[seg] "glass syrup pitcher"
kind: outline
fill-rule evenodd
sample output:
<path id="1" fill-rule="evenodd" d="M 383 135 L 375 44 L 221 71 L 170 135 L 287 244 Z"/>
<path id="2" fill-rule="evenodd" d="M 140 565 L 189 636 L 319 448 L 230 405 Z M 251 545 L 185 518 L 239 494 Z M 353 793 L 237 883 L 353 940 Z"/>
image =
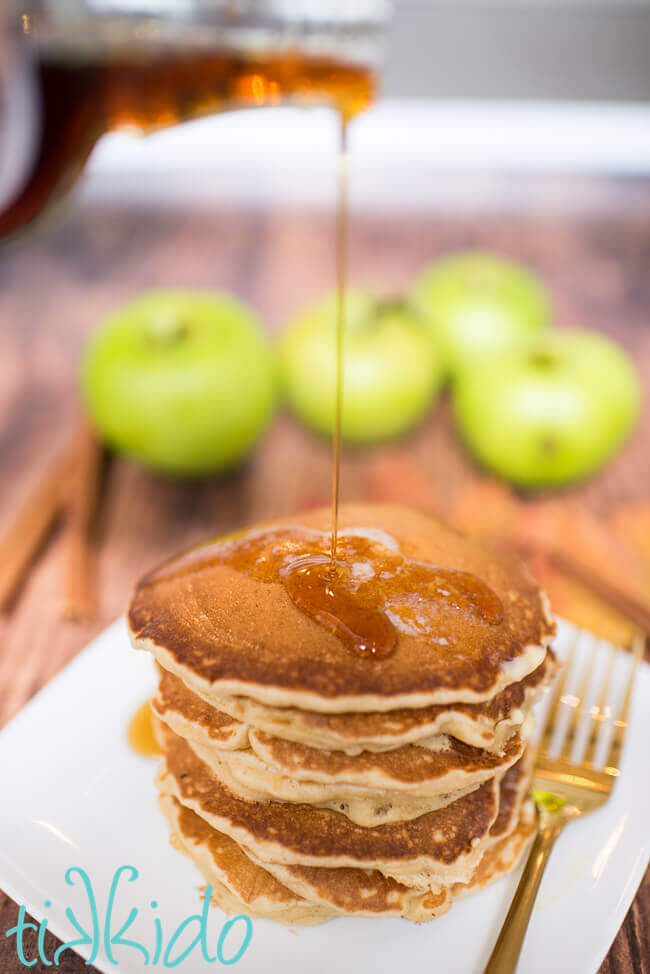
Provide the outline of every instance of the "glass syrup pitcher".
<path id="1" fill-rule="evenodd" d="M 103 134 L 114 129 L 133 129 L 144 133 L 191 119 L 234 108 L 274 105 L 286 101 L 332 105 L 345 122 L 368 106 L 373 99 L 383 31 L 390 10 L 382 0 L 101 0 L 3 0 L 0 12 L 0 243 L 32 224 L 68 191 L 80 174 L 94 145 Z"/>

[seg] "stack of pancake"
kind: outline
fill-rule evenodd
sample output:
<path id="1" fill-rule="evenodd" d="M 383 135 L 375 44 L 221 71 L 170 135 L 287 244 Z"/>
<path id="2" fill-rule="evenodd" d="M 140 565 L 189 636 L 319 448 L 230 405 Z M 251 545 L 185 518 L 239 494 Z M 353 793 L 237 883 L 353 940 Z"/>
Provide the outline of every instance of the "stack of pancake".
<path id="1" fill-rule="evenodd" d="M 454 898 L 480 888 L 515 865 L 534 830 L 533 809 L 527 797 L 530 763 L 525 747 L 531 731 L 530 705 L 554 674 L 555 661 L 549 645 L 555 629 L 544 595 L 517 561 L 488 552 L 433 519 L 401 507 L 351 504 L 340 509 L 340 530 L 400 551 L 408 558 L 472 574 L 491 588 L 503 605 L 501 622 L 488 622 L 459 603 L 434 603 L 434 626 L 419 627 L 416 616 L 393 619 L 398 634 L 397 649 L 384 659 L 365 658 L 350 651 L 331 630 L 296 607 L 281 582 L 260 581 L 214 557 L 219 541 L 173 560 L 140 582 L 128 615 L 133 644 L 155 655 L 160 679 L 153 706 L 162 759 L 158 780 L 161 806 L 171 825 L 173 844 L 195 861 L 223 909 L 293 923 L 315 923 L 338 915 L 401 916 L 420 922 L 445 912 Z M 322 510 L 271 525 L 328 532 L 330 511 Z M 370 574 L 371 564 L 354 568 Z"/>

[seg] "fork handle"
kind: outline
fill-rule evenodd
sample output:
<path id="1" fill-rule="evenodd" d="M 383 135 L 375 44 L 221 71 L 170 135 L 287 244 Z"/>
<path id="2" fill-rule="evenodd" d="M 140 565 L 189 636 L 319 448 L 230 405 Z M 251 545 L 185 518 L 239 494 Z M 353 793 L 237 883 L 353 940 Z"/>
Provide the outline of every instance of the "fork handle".
<path id="1" fill-rule="evenodd" d="M 566 821 L 563 816 L 558 816 L 548 821 L 541 823 L 532 846 L 516 891 L 492 953 L 483 974 L 514 974 L 518 961 L 541 880 L 553 846 Z"/>

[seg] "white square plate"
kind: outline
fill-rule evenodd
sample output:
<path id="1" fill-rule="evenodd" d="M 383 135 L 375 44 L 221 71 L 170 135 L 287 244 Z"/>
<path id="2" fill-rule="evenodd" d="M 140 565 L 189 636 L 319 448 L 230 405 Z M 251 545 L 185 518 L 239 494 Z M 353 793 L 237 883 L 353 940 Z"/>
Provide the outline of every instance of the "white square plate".
<path id="1" fill-rule="evenodd" d="M 91 927 L 89 901 L 79 873 L 64 878 L 71 867 L 84 868 L 96 896 L 101 938 L 111 880 L 119 866 L 136 866 L 138 878 L 129 883 L 123 873 L 115 899 L 112 932 L 119 930 L 134 906 L 139 911 L 125 937 L 139 941 L 150 953 L 149 968 L 164 965 L 154 954 L 159 919 L 164 946 L 183 919 L 200 911 L 200 879 L 191 862 L 170 848 L 167 825 L 158 809 L 154 784 L 155 764 L 131 752 L 125 736 L 129 719 L 155 685 L 149 657 L 130 650 L 123 620 L 119 620 L 92 643 L 0 732 L 0 887 L 66 941 L 80 937 L 71 922 L 71 910 L 85 931 Z M 647 865 L 650 852 L 650 780 L 647 757 L 650 738 L 650 666 L 640 666 L 619 782 L 608 804 L 594 815 L 569 826 L 560 838 L 546 872 L 521 959 L 519 974 L 588 974 L 596 972 L 624 918 Z M 235 969 L 244 972 L 386 972 L 480 974 L 516 886 L 517 876 L 509 876 L 476 895 L 456 903 L 448 914 L 420 927 L 401 920 L 338 919 L 316 927 L 291 930 L 269 921 L 254 920 L 251 943 Z M 101 944 L 94 963 L 101 971 L 143 972 L 144 956 L 136 947 L 116 946 L 112 964 Z M 177 968 L 192 973 L 221 967 L 203 960 L 197 947 Z M 210 910 L 208 938 L 213 956 L 225 916 L 215 908 Z M 562 622 L 556 644 L 561 657 L 572 627 Z M 234 927 L 226 942 L 225 957 L 235 952 L 240 932 Z M 193 939 L 197 927 L 190 925 L 172 958 Z M 628 661 L 623 659 L 614 671 L 619 686 L 623 685 Z M 578 647 L 584 656 L 592 637 L 585 633 Z M 78 952 L 88 959 L 92 947 L 83 945 Z M 604 664 L 606 645 L 598 647 Z M 25 969 L 16 958 L 16 971 Z"/>

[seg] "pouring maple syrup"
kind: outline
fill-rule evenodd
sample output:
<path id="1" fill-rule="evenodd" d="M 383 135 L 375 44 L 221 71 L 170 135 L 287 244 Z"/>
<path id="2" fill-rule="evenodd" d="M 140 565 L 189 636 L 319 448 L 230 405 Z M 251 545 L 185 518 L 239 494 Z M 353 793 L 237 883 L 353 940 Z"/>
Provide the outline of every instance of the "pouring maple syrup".
<path id="1" fill-rule="evenodd" d="M 448 646 L 443 617 L 449 612 L 469 613 L 476 622 L 498 626 L 503 618 L 503 605 L 493 590 L 474 574 L 416 561 L 403 555 L 397 548 L 388 547 L 359 532 L 340 532 L 338 520 L 340 491 L 345 322 L 348 252 L 348 125 L 353 115 L 340 109 L 340 136 L 336 222 L 336 242 L 335 402 L 332 457 L 331 530 L 325 533 L 298 527 L 268 530 L 203 545 L 153 572 L 145 581 L 145 585 L 181 576 L 214 565 L 225 565 L 266 583 L 281 582 L 294 605 L 340 639 L 346 648 L 360 657 L 381 660 L 390 656 L 397 647 L 400 632 L 416 633 Z"/>
<path id="2" fill-rule="evenodd" d="M 304 104 L 330 104 L 341 119 L 336 226 L 336 379 L 333 445 L 331 531 L 322 534 L 297 528 L 289 532 L 263 532 L 238 541 L 207 546 L 198 557 L 229 565 L 265 581 L 281 581 L 294 604 L 338 636 L 352 652 L 381 660 L 396 650 L 399 629 L 424 629 L 434 638 L 441 611 L 467 611 L 484 624 L 497 625 L 503 616 L 500 600 L 481 580 L 466 573 L 413 561 L 369 539 L 339 532 L 339 510 L 348 224 L 348 125 L 374 98 L 375 74 L 368 60 L 340 56 L 322 44 L 322 23 L 317 18 L 301 44 L 295 23 L 287 34 L 276 34 L 277 11 L 270 2 L 263 21 L 252 25 L 237 21 L 237 7 L 219 0 L 212 0 L 213 31 L 200 24 L 187 37 L 176 21 L 169 32 L 163 18 L 141 22 L 95 18 L 84 0 L 74 0 L 73 6 L 86 11 L 82 32 L 55 21 L 53 35 L 45 30 L 35 48 L 35 80 L 41 108 L 40 132 L 34 163 L 20 193 L 0 215 L 0 239 L 24 227 L 60 197 L 78 175 L 95 143 L 104 132 L 125 127 L 143 132 L 232 108 L 274 105 L 289 100 Z M 133 744 L 155 753 L 148 703 L 139 712 L 132 726 Z M 348 18 L 347 4 L 343 22 L 356 43 L 368 27 Z M 22 18 L 26 34 L 40 32 L 27 14 Z M 176 564 L 176 571 L 195 561 L 192 556 Z M 280 42 L 262 44 L 260 37 Z M 61 17 L 68 5 L 58 5 Z"/>
<path id="3" fill-rule="evenodd" d="M 112 130 L 125 129 L 146 133 L 185 121 L 231 109 L 275 105 L 288 101 L 303 105 L 330 104 L 345 122 L 367 107 L 374 97 L 375 75 L 369 67 L 294 50 L 279 53 L 245 53 L 232 50 L 194 50 L 147 46 L 131 49 L 119 46 L 75 53 L 45 46 L 38 54 L 35 76 L 40 112 L 40 132 L 32 168 L 22 190 L 0 214 L 0 241 L 24 229 L 58 202 L 77 180 L 100 136 Z"/>

